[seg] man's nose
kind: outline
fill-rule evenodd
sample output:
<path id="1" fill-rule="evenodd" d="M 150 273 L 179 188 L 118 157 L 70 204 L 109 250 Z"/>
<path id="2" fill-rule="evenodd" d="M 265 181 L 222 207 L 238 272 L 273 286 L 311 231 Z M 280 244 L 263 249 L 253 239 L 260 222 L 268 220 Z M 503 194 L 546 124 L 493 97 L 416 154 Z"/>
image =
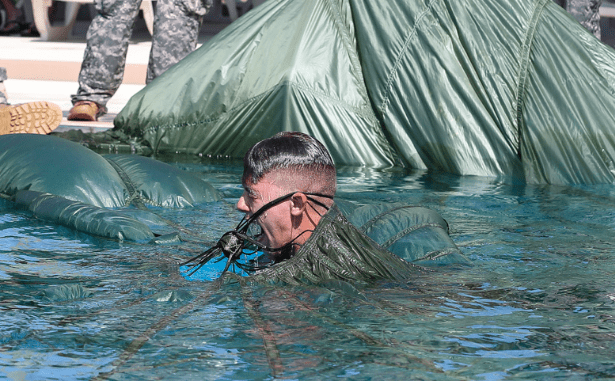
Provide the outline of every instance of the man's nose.
<path id="1" fill-rule="evenodd" d="M 242 195 L 238 201 L 236 205 L 236 209 L 242 212 L 247 213 L 249 212 L 249 209 L 246 204 L 244 195 Z"/>

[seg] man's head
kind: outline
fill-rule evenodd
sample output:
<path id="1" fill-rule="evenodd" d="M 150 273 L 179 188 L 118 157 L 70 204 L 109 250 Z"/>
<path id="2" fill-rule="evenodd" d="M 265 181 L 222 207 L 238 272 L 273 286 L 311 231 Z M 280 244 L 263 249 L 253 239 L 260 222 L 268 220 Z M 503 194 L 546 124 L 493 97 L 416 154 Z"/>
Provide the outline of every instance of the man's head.
<path id="1" fill-rule="evenodd" d="M 286 183 L 289 190 L 324 193 L 334 196 L 336 188 L 336 177 L 335 166 L 329 153 L 324 145 L 311 136 L 298 132 L 280 132 L 272 137 L 261 141 L 252 146 L 244 156 L 244 171 L 242 181 L 243 185 L 258 183 L 263 177 L 274 172 L 278 172 L 289 176 L 283 180 L 286 182 L 291 181 L 293 185 Z M 298 189 L 289 189 L 294 187 Z"/>
<path id="2" fill-rule="evenodd" d="M 261 242 L 269 247 L 280 247 L 292 241 L 300 245 L 307 239 L 326 211 L 319 203 L 329 206 L 333 203 L 330 198 L 315 196 L 309 194 L 321 194 L 334 197 L 336 189 L 336 173 L 333 161 L 327 150 L 319 141 L 308 135 L 296 132 L 282 132 L 259 142 L 249 149 L 244 158 L 244 172 L 242 180 L 244 192 L 237 204 L 237 209 L 249 215 L 253 214 L 270 201 L 288 194 L 292 196 L 267 210 L 257 220 L 263 231 Z"/>

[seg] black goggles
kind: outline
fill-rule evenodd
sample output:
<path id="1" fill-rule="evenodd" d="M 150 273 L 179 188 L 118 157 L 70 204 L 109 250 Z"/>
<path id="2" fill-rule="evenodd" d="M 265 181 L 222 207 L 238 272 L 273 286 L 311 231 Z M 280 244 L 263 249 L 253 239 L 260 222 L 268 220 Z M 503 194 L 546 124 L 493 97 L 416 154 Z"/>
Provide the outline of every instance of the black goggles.
<path id="1" fill-rule="evenodd" d="M 303 232 L 286 244 L 280 247 L 275 248 L 269 247 L 258 241 L 260 234 L 254 235 L 249 233 L 249 229 L 254 226 L 253 223 L 265 212 L 269 209 L 289 199 L 294 195 L 298 193 L 305 194 L 309 201 L 328 210 L 328 206 L 312 197 L 312 196 L 333 199 L 333 197 L 328 195 L 318 193 L 292 192 L 271 201 L 264 205 L 247 219 L 245 215 L 235 229 L 223 234 L 219 241 L 213 247 L 181 264 L 189 266 L 189 276 L 193 274 L 211 260 L 219 256 L 218 261 L 227 258 L 227 263 L 222 273 L 222 275 L 227 271 L 232 264 L 247 272 L 252 272 L 263 269 L 281 261 L 290 258 L 294 252 L 295 240 L 307 231 Z M 280 253 L 275 257 L 280 258 L 274 262 L 269 262 L 264 265 L 260 265 L 252 260 L 245 262 L 239 262 L 242 255 L 250 256 L 260 252 L 269 253 Z M 308 203 L 308 205 L 318 213 L 314 206 Z"/>

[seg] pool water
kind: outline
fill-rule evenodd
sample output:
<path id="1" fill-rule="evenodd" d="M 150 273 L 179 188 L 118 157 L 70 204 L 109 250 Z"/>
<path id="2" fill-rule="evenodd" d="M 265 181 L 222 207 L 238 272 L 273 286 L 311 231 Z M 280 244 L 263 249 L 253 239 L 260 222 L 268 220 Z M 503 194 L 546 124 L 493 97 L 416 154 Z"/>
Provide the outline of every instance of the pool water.
<path id="1" fill-rule="evenodd" d="M 180 273 L 178 263 L 199 253 L 242 219 L 233 206 L 241 193 L 239 164 L 225 161 L 194 162 L 180 158 L 164 159 L 204 177 L 224 193 L 224 201 L 186 210 L 153 210 L 195 234 L 182 234 L 182 244 L 158 245 L 122 243 L 90 236 L 36 219 L 7 201 L 0 201 L 0 378 L 12 380 L 226 380 L 301 379 L 395 380 L 412 378 L 433 380 L 598 379 L 615 378 L 615 186 L 579 186 L 569 187 L 516 184 L 489 178 L 461 177 L 427 172 L 381 171 L 347 168 L 339 170 L 339 196 L 360 203 L 403 202 L 433 208 L 449 222 L 452 238 L 474 265 L 470 267 L 427 271 L 404 283 L 382 283 L 366 289 L 334 283 L 321 287 L 278 287 L 226 285 L 217 288 L 213 281 L 189 281 Z"/>

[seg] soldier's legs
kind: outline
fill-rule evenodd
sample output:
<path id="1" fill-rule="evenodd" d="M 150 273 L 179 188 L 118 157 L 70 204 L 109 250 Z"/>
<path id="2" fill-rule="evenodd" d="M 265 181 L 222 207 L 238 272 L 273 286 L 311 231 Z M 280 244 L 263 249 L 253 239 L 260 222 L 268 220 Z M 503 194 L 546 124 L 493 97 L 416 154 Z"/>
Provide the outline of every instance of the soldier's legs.
<path id="1" fill-rule="evenodd" d="M 600 20 L 599 9 L 603 0 L 566 0 L 566 10 L 589 31 L 599 39 L 601 38 L 600 27 Z"/>
<path id="2" fill-rule="evenodd" d="M 94 102 L 105 110 L 105 106 L 108 101 L 115 93 L 122 82 L 128 46 L 134 23 L 139 11 L 141 0 L 95 0 L 98 15 L 93 20 L 86 35 L 87 43 L 79 77 L 79 88 L 77 94 L 72 96 L 73 105 L 79 101 L 89 101 Z"/>
<path id="3" fill-rule="evenodd" d="M 203 17 L 211 6 L 211 0 L 157 0 L 153 37 L 148 67 L 146 83 L 148 83 L 190 53 L 195 49 Z"/>
<path id="4" fill-rule="evenodd" d="M 7 75 L 6 70 L 4 67 L 0 67 L 0 105 L 3 105 L 8 104 L 6 89 L 4 83 L 5 80 L 7 80 Z"/>

